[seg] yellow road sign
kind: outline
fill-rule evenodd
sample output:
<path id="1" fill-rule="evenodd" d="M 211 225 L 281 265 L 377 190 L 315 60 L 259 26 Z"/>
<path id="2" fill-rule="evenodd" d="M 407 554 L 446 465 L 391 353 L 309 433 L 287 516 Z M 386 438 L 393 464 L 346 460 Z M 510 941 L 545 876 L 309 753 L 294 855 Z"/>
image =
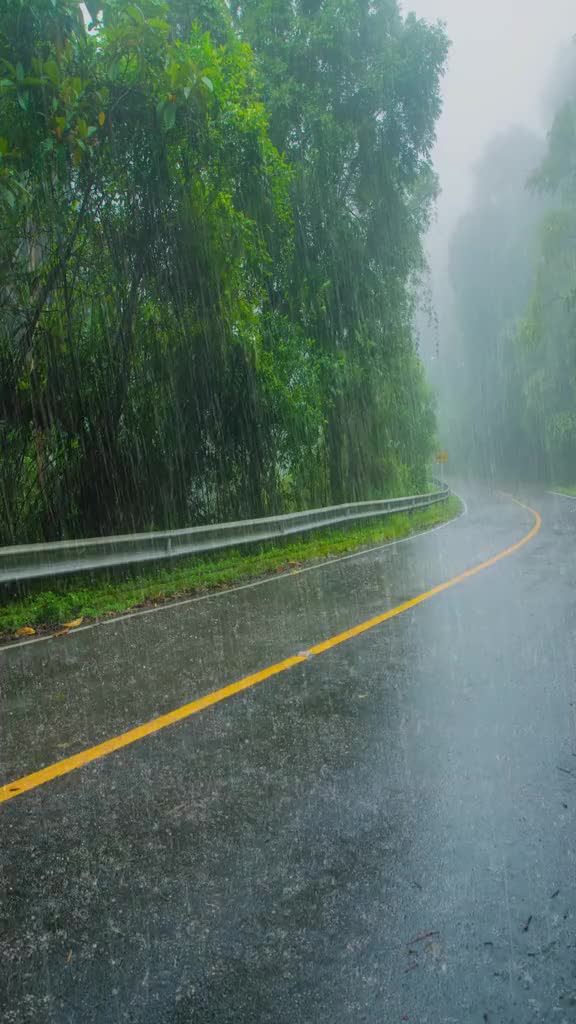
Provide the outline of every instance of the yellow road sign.
<path id="1" fill-rule="evenodd" d="M 444 451 L 439 451 L 436 455 L 436 462 L 439 464 L 447 464 L 449 461 L 449 457 L 448 452 Z"/>

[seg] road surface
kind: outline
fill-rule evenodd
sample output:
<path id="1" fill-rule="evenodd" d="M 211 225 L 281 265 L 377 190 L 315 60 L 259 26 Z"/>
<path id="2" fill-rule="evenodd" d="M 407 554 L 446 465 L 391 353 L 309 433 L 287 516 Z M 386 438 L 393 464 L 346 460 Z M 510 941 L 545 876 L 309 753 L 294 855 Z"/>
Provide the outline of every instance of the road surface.
<path id="1" fill-rule="evenodd" d="M 468 514 L 441 530 L 389 547 L 244 589 L 0 652 L 0 763 L 6 801 L 0 805 L 0 1020 L 5 1024 L 396 1024 L 530 1024 L 576 1022 L 576 502 L 538 493 L 520 499 L 543 517 L 540 531 L 534 513 L 487 489 L 467 488 Z M 130 733 L 125 746 L 111 753 L 98 745 L 218 690 L 218 701 L 144 737 Z M 296 663 L 230 696 L 223 688 L 294 656 Z M 421 595 L 426 599 L 346 640 L 341 634 Z M 436 594 L 429 591 L 506 551 L 508 555 Z M 60 778 L 33 774 L 60 761 L 69 766 Z M 96 746 L 95 760 L 77 766 L 70 758 Z M 11 783 L 32 777 L 28 791 L 7 792 Z M 319 641 L 340 638 L 323 653 L 308 654 Z"/>

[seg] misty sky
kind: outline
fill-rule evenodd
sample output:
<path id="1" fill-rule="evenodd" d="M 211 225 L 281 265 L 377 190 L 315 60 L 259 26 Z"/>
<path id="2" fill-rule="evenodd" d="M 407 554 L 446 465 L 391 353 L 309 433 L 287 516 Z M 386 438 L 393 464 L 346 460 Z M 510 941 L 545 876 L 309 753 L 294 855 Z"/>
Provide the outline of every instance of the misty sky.
<path id="1" fill-rule="evenodd" d="M 435 162 L 440 175 L 443 192 L 438 209 L 438 221 L 431 238 L 431 257 L 435 263 L 441 262 L 456 219 L 466 206 L 470 191 L 470 167 L 478 158 L 485 144 L 497 131 L 515 123 L 522 123 L 545 131 L 546 125 L 542 104 L 542 94 L 553 71 L 559 51 L 576 33 L 576 0 L 468 0 L 403 0 L 403 7 L 429 20 L 443 19 L 447 24 L 448 34 L 453 43 L 448 72 L 444 82 L 445 107 L 438 133 L 438 142 Z"/>

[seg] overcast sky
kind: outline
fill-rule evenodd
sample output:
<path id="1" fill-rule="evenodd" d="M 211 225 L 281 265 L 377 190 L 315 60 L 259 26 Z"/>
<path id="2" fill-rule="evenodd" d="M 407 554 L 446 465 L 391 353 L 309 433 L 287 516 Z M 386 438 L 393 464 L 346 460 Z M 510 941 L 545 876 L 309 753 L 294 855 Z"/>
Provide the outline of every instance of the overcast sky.
<path id="1" fill-rule="evenodd" d="M 403 0 L 403 8 L 427 19 L 445 21 L 452 44 L 448 72 L 444 82 L 444 111 L 438 130 L 438 140 L 435 164 L 440 175 L 443 194 L 439 203 L 437 224 L 432 234 L 431 255 L 435 262 L 441 261 L 455 221 L 466 206 L 470 191 L 471 180 L 470 167 L 478 158 L 486 142 L 500 130 L 512 124 L 521 123 L 545 131 L 545 121 L 542 108 L 542 94 L 551 75 L 559 52 L 576 33 L 576 0 Z"/>

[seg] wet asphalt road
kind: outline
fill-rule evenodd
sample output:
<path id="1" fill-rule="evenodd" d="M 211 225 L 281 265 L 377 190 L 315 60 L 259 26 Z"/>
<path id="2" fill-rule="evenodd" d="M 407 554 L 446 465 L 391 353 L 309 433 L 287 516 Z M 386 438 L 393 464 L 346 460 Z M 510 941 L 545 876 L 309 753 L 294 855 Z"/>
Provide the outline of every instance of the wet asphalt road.
<path id="1" fill-rule="evenodd" d="M 116 1024 L 390 1024 L 576 1022 L 576 502 L 537 493 L 526 498 L 543 515 L 543 529 L 531 543 L 508 559 L 372 631 L 192 718 L 0 806 L 0 1019 L 3 1024 Z M 518 541 L 534 525 L 531 514 L 485 489 L 467 488 L 469 514 L 440 531 L 383 550 L 224 595 L 0 653 L 1 782 L 9 781 L 260 669 L 421 593 Z"/>

